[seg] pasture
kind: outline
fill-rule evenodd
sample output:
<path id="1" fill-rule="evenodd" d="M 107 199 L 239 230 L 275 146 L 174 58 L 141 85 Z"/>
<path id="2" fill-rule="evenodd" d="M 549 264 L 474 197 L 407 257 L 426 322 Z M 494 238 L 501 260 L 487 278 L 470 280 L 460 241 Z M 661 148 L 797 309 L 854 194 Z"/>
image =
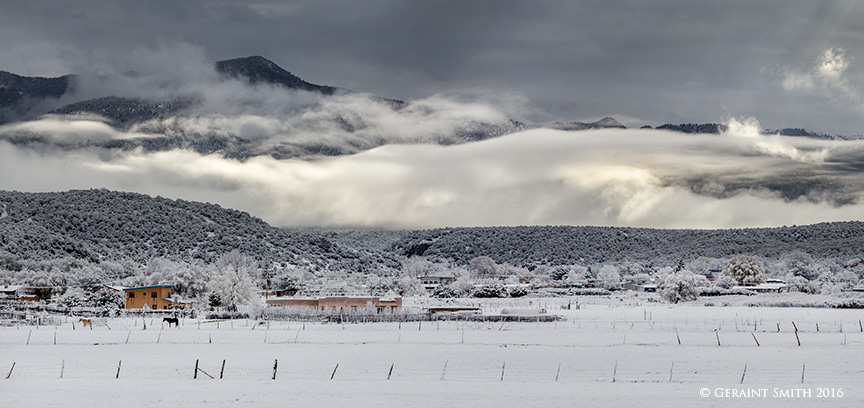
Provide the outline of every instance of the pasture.
<path id="1" fill-rule="evenodd" d="M 179 328 L 162 321 L 162 316 L 93 319 L 91 329 L 74 317 L 55 317 L 52 325 L 0 327 L 0 393 L 6 406 L 151 406 L 154 402 L 189 407 L 269 404 L 319 406 L 382 405 L 424 407 L 457 406 L 490 407 L 628 406 L 704 407 L 713 406 L 860 406 L 864 401 L 864 311 L 796 308 L 706 307 L 698 303 L 674 306 L 633 299 L 570 298 L 483 302 L 487 314 L 505 307 L 542 307 L 567 319 L 556 322 L 480 322 L 448 321 L 345 323 L 280 321 L 180 319 Z M 417 308 L 429 300 L 407 302 Z M 579 308 L 561 308 L 578 302 Z"/>

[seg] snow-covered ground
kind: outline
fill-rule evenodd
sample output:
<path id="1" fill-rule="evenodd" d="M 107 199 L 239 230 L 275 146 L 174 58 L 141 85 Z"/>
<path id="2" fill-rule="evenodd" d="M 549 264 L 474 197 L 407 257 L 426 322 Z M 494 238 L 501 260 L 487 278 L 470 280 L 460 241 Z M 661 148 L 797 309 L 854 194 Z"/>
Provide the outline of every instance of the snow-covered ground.
<path id="1" fill-rule="evenodd" d="M 167 405 L 188 407 L 249 406 L 328 406 L 497 407 L 648 406 L 681 407 L 741 406 L 777 407 L 808 406 L 863 406 L 864 398 L 864 310 L 796 308 L 704 307 L 705 300 L 677 306 L 651 302 L 650 298 L 572 298 L 482 301 L 486 313 L 501 308 L 544 308 L 567 319 L 555 323 L 421 322 L 346 324 L 300 322 L 210 321 L 185 319 L 179 328 L 162 328 L 158 318 L 135 318 L 110 319 L 92 329 L 81 327 L 75 318 L 61 318 L 59 326 L 15 326 L 0 328 L 0 398 L 4 407 L 86 406 L 99 407 Z M 436 301 L 422 300 L 405 301 L 415 305 Z M 201 370 L 194 380 L 196 359 Z"/>

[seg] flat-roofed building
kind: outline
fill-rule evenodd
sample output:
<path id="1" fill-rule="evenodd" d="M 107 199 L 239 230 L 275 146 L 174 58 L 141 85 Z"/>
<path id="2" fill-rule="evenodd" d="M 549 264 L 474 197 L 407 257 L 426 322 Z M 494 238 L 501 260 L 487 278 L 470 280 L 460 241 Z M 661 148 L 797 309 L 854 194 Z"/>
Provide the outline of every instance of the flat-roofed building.
<path id="1" fill-rule="evenodd" d="M 175 303 L 173 296 L 174 294 L 174 289 L 173 285 L 157 285 L 152 286 L 124 288 L 126 309 L 140 309 L 145 308 L 153 310 L 163 310 L 171 308 Z"/>

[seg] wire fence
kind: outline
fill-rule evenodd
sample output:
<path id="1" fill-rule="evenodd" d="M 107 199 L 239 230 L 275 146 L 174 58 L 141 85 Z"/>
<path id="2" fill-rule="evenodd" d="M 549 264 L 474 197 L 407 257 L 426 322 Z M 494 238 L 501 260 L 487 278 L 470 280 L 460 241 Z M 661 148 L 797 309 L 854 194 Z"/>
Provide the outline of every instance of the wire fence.
<path id="1" fill-rule="evenodd" d="M 817 364 L 788 364 L 781 366 L 756 362 L 734 367 L 727 364 L 700 364 L 691 362 L 619 361 L 602 367 L 571 362 L 556 364 L 535 365 L 502 361 L 487 361 L 482 364 L 468 365 L 448 359 L 437 367 L 415 364 L 405 361 L 372 365 L 358 365 L 330 360 L 307 363 L 302 366 L 293 365 L 290 360 L 261 359 L 257 365 L 231 358 L 222 359 L 146 362 L 134 358 L 95 362 L 79 361 L 73 356 L 68 359 L 29 361 L 13 361 L 0 368 L 1 381 L 14 381 L 19 379 L 97 379 L 138 380 L 224 380 L 254 379 L 282 381 L 318 380 L 323 381 L 400 381 L 423 382 L 438 381 L 471 382 L 563 383 L 677 383 L 700 384 L 822 384 L 836 382 L 840 377 L 846 385 L 864 385 L 864 368 L 840 368 Z"/>

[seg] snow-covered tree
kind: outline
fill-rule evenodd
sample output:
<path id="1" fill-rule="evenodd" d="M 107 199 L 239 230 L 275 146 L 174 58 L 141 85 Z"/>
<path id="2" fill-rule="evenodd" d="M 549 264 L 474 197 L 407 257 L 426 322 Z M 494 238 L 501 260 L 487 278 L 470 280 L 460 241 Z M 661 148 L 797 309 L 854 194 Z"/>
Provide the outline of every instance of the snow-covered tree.
<path id="1" fill-rule="evenodd" d="M 456 293 L 458 297 L 468 297 L 473 290 L 475 281 L 467 275 L 463 275 L 456 279 L 450 286 Z"/>
<path id="2" fill-rule="evenodd" d="M 802 251 L 794 251 L 785 255 L 783 259 L 783 265 L 787 273 L 790 273 L 795 276 L 800 276 L 810 280 L 814 280 L 819 276 L 819 272 L 811 255 Z"/>
<path id="3" fill-rule="evenodd" d="M 432 297 L 439 298 L 454 298 L 459 297 L 457 293 L 452 287 L 448 286 L 438 286 L 433 290 Z"/>
<path id="4" fill-rule="evenodd" d="M 69 289 L 64 293 L 57 298 L 57 303 L 61 306 L 69 308 L 73 307 L 86 306 L 87 304 L 87 296 L 82 289 L 77 287 L 74 287 Z"/>
<path id="5" fill-rule="evenodd" d="M 810 281 L 802 276 L 796 276 L 789 274 L 786 279 L 789 292 L 798 292 L 810 294 L 817 294 L 821 292 L 821 284 L 818 282 Z"/>
<path id="6" fill-rule="evenodd" d="M 701 256 L 686 263 L 684 268 L 697 274 L 707 275 L 711 270 L 718 270 L 722 269 L 722 261 L 718 259 Z"/>
<path id="7" fill-rule="evenodd" d="M 473 258 L 469 262 L 469 270 L 478 278 L 484 278 L 493 277 L 498 274 L 498 266 L 494 260 L 487 256 L 481 256 Z"/>
<path id="8" fill-rule="evenodd" d="M 685 270 L 669 273 L 663 276 L 660 282 L 659 289 L 660 296 L 671 303 L 678 303 L 684 301 L 689 301 L 698 299 L 699 292 L 697 288 L 697 275 Z"/>
<path id="9" fill-rule="evenodd" d="M 125 302 L 124 293 L 106 289 L 102 289 L 91 293 L 87 297 L 87 304 L 90 306 L 106 309 L 112 311 L 119 309 L 123 309 L 125 306 Z"/>
<path id="10" fill-rule="evenodd" d="M 554 267 L 548 267 L 544 269 L 548 274 L 549 278 L 553 281 L 561 281 L 565 280 L 568 276 L 570 270 L 567 266 L 559 265 Z"/>
<path id="11" fill-rule="evenodd" d="M 591 277 L 590 269 L 584 266 L 580 265 L 572 265 L 567 275 L 567 283 L 572 286 L 579 286 L 581 287 L 587 285 L 588 281 Z"/>
<path id="12" fill-rule="evenodd" d="M 646 273 L 634 273 L 636 274 L 631 274 L 623 276 L 622 279 L 624 282 L 628 282 L 641 285 L 646 284 L 651 282 L 651 276 Z"/>
<path id="13" fill-rule="evenodd" d="M 276 289 L 298 289 L 303 287 L 315 280 L 315 276 L 304 268 L 299 268 L 293 267 L 279 270 L 275 272 L 271 279 L 271 288 Z"/>
<path id="14" fill-rule="evenodd" d="M 157 285 L 160 284 L 168 284 L 173 285 L 177 295 L 187 298 L 194 298 L 198 297 L 207 291 L 207 279 L 205 268 L 197 264 L 191 265 L 184 262 L 177 262 L 162 258 L 154 258 L 148 265 L 145 271 L 147 275 L 147 284 Z"/>
<path id="15" fill-rule="evenodd" d="M 205 268 L 197 264 L 189 265 L 191 264 L 179 263 L 176 269 L 171 270 L 169 274 L 163 277 L 164 281 L 158 283 L 171 284 L 173 285 L 177 294 L 185 298 L 196 298 L 204 294 L 207 290 L 207 278 Z"/>
<path id="16" fill-rule="evenodd" d="M 620 289 L 621 285 L 621 278 L 619 273 L 617 269 L 613 266 L 607 265 L 602 266 L 598 273 L 598 278 L 602 283 L 604 289 L 609 290 L 616 290 Z"/>
<path id="17" fill-rule="evenodd" d="M 91 265 L 85 265 L 81 268 L 76 270 L 70 271 L 69 275 L 68 284 L 71 286 L 76 286 L 91 291 L 99 287 L 108 280 L 107 277 L 101 268 Z"/>
<path id="18" fill-rule="evenodd" d="M 392 278 L 390 284 L 390 288 L 400 295 L 405 296 L 420 295 L 418 294 L 426 293 L 418 279 L 405 275 Z"/>
<path id="19" fill-rule="evenodd" d="M 430 276 L 434 276 L 441 275 L 446 269 L 444 265 L 432 262 L 423 257 L 418 257 L 411 257 L 403 261 L 402 267 L 403 273 L 411 277 Z"/>
<path id="20" fill-rule="evenodd" d="M 732 277 L 741 285 L 756 285 L 764 282 L 766 278 L 764 264 L 755 257 L 747 255 L 737 255 L 731 259 L 723 263 L 723 274 Z"/>
<path id="21" fill-rule="evenodd" d="M 489 284 L 485 284 L 475 290 L 472 294 L 473 297 L 482 298 L 491 298 L 506 297 L 507 292 L 502 284 L 498 283 L 491 283 Z"/>
<path id="22" fill-rule="evenodd" d="M 726 275 L 721 275 L 715 280 L 714 285 L 721 288 L 729 289 L 735 286 L 737 282 L 733 277 Z"/>
<path id="23" fill-rule="evenodd" d="M 225 306 L 232 310 L 236 310 L 236 306 L 242 304 L 251 304 L 260 300 L 257 290 L 253 282 L 253 277 L 258 274 L 256 262 L 250 257 L 235 250 L 218 258 L 212 266 L 211 278 L 208 283 L 208 290 L 217 295 L 221 306 Z"/>
<path id="24" fill-rule="evenodd" d="M 514 286 L 508 287 L 508 295 L 511 297 L 516 298 L 525 296 L 529 293 L 528 292 L 527 288 L 521 285 L 516 285 L 518 286 Z"/>

